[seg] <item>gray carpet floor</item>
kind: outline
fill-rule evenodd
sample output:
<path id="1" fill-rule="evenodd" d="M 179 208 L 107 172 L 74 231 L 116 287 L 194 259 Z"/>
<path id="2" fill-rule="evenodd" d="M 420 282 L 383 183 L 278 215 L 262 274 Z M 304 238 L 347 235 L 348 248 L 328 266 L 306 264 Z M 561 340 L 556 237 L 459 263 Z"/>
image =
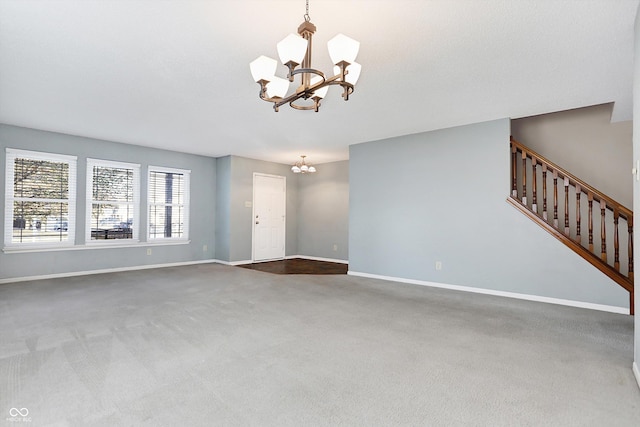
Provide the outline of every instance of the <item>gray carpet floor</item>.
<path id="1" fill-rule="evenodd" d="M 0 287 L 0 424 L 21 425 L 86 426 L 90 425 L 209 426 L 370 426 L 374 425 L 457 426 L 640 426 L 640 392 L 632 374 L 633 318 L 629 316 L 347 276 L 285 276 L 214 264 L 5 284 Z M 28 418 L 10 417 L 11 408 L 28 409 Z"/>

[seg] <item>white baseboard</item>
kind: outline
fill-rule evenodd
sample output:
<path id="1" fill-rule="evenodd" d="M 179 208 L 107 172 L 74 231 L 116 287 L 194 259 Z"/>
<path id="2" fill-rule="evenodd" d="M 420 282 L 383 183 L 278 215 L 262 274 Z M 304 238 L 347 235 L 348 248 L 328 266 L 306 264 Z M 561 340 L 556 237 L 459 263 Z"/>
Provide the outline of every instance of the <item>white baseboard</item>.
<path id="1" fill-rule="evenodd" d="M 348 264 L 348 260 L 335 259 L 329 258 L 311 256 L 301 255 L 294 255 L 290 256 L 286 256 L 285 259 L 295 259 L 295 258 L 311 260 L 329 262 L 345 264 Z"/>
<path id="2" fill-rule="evenodd" d="M 234 266 L 249 264 L 253 263 L 253 261 L 252 260 L 230 261 L 219 260 L 216 259 L 212 261 L 218 263 L 225 265 Z"/>
<path id="3" fill-rule="evenodd" d="M 634 375 L 640 389 L 640 370 L 636 362 L 634 360 L 632 367 L 632 368 Z"/>
<path id="4" fill-rule="evenodd" d="M 623 314 L 630 314 L 628 308 L 576 301 L 554 298 L 525 294 L 464 286 L 445 284 L 441 283 L 379 275 L 352 271 L 348 271 L 347 275 L 406 283 L 452 290 L 483 294 L 547 303 L 562 305 Z"/>
<path id="5" fill-rule="evenodd" d="M 321 261 L 348 264 L 348 260 L 344 260 L 327 258 L 318 257 L 301 255 L 291 255 L 283 257 L 286 259 L 303 259 Z M 235 266 L 242 265 L 251 264 L 255 262 L 267 262 L 276 261 L 279 259 L 275 259 L 275 260 L 255 261 L 250 260 L 232 261 L 214 260 L 215 262 L 226 265 Z"/>
<path id="6" fill-rule="evenodd" d="M 31 276 L 27 276 L 12 278 L 0 279 L 0 284 L 38 280 L 70 277 L 108 273 L 131 271 L 160 268 L 191 265 L 213 263 L 217 261 L 210 258 L 210 260 L 191 261 L 170 263 L 124 267 L 111 268 L 105 269 L 82 271 L 41 275 Z"/>

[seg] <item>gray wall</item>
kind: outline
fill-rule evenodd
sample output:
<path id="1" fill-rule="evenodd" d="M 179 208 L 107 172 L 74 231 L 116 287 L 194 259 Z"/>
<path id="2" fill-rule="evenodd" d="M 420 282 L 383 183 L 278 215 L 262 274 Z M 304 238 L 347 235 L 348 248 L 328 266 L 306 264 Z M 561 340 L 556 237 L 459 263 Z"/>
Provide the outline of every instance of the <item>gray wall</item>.
<path id="1" fill-rule="evenodd" d="M 591 185 L 618 201 L 628 208 L 632 208 L 632 183 L 629 172 L 632 167 L 632 137 L 633 127 L 631 121 L 612 123 L 610 121 L 613 104 L 600 105 L 513 120 L 511 124 L 511 131 L 514 138 Z"/>
<path id="2" fill-rule="evenodd" d="M 286 207 L 287 222 L 285 252 L 287 256 L 301 255 L 342 260 L 348 260 L 348 196 L 349 192 L 348 171 L 348 161 L 336 162 L 318 165 L 318 172 L 308 176 L 294 175 L 290 169 L 290 165 L 286 165 L 234 156 L 228 156 L 217 159 L 216 242 L 216 259 L 233 263 L 252 260 L 252 208 L 246 206 L 245 202 L 253 202 L 253 173 L 261 173 L 284 176 L 287 184 Z M 333 251 L 333 245 L 337 245 L 337 250 Z"/>
<path id="3" fill-rule="evenodd" d="M 346 260 L 348 255 L 348 162 L 338 162 L 322 165 L 314 176 L 306 177 L 302 185 L 306 198 L 299 202 L 298 195 L 299 177 L 290 172 L 291 166 L 233 156 L 228 156 L 217 159 L 12 126 L 0 124 L 0 149 L 2 153 L 0 168 L 0 193 L 4 200 L 5 158 L 5 147 L 78 156 L 77 220 L 76 243 L 81 247 L 84 243 L 85 219 L 86 157 L 141 164 L 141 230 L 146 229 L 147 219 L 146 197 L 147 165 L 153 165 L 188 169 L 192 171 L 191 182 L 190 245 L 153 245 L 151 255 L 147 255 L 146 246 L 106 249 L 88 248 L 81 250 L 43 251 L 24 253 L 0 253 L 0 279 L 127 267 L 216 259 L 230 262 L 251 260 L 251 247 L 252 207 L 245 207 L 245 201 L 253 201 L 253 172 L 285 176 L 287 183 L 287 200 L 286 255 L 305 255 Z M 308 222 L 302 228 L 298 223 L 298 210 Z M 303 253 L 299 251 L 298 243 L 301 237 L 304 241 Z M 338 250 L 333 252 L 333 244 L 338 245 Z M 314 206 L 316 199 L 322 206 Z M 146 240 L 142 232 L 141 241 Z"/>
<path id="4" fill-rule="evenodd" d="M 349 183 L 349 161 L 342 161 L 317 165 L 317 173 L 298 177 L 298 255 L 344 260 L 348 260 Z"/>
<path id="5" fill-rule="evenodd" d="M 220 182 L 220 193 L 217 201 L 218 205 L 217 213 L 223 216 L 218 219 L 219 230 L 217 236 L 221 240 L 215 248 L 221 251 L 216 253 L 217 259 L 230 262 L 247 261 L 252 260 L 252 207 L 246 207 L 245 202 L 253 202 L 253 172 L 282 176 L 286 177 L 286 236 L 285 251 L 286 255 L 297 255 L 297 177 L 290 171 L 290 166 L 286 165 L 234 156 L 217 159 L 220 166 L 218 178 Z"/>
<path id="6" fill-rule="evenodd" d="M 494 121 L 354 145 L 350 147 L 349 257 L 350 271 L 556 298 L 623 307 L 628 307 L 628 293 L 507 203 L 510 185 L 509 119 Z M 442 262 L 442 270 L 435 270 L 435 261 Z"/>
<path id="7" fill-rule="evenodd" d="M 215 253 L 216 259 L 226 261 L 230 261 L 230 231 L 231 189 L 231 156 L 216 158 L 216 212 L 215 235 L 215 244 L 216 242 Z"/>
<path id="8" fill-rule="evenodd" d="M 125 248 L 69 250 L 21 253 L 10 253 L 0 252 L 0 279 L 95 270 L 214 259 L 215 194 L 216 182 L 215 160 L 211 158 L 148 148 L 24 128 L 0 124 L 0 196 L 4 201 L 6 152 L 6 147 L 77 156 L 78 174 L 76 217 L 76 246 L 83 246 L 85 237 L 86 161 L 88 157 L 141 164 L 141 211 L 140 219 L 141 241 L 146 240 L 147 212 L 146 202 L 148 165 L 191 169 L 190 244 L 180 245 L 153 245 L 151 255 L 147 255 L 147 246 L 138 246 Z M 207 250 L 202 249 L 206 244 Z"/>
<path id="9" fill-rule="evenodd" d="M 636 16 L 635 27 L 635 33 L 634 38 L 635 42 L 634 63 L 634 84 L 633 103 L 634 107 L 633 120 L 634 125 L 633 136 L 633 160 L 640 160 L 640 7 Z M 638 368 L 640 368 L 640 314 L 635 314 L 635 337 L 634 341 L 635 345 L 634 360 Z M 640 197 L 634 197 L 633 209 L 634 213 L 634 224 L 640 224 Z M 634 266 L 640 266 L 640 250 L 634 251 Z M 636 311 L 640 310 L 640 291 L 635 294 L 635 307 Z M 640 183 L 634 179 L 633 182 L 633 188 L 634 194 L 640 193 Z M 639 249 L 638 240 L 639 232 L 634 232 L 634 247 Z M 636 378 L 640 383 L 640 378 Z"/>

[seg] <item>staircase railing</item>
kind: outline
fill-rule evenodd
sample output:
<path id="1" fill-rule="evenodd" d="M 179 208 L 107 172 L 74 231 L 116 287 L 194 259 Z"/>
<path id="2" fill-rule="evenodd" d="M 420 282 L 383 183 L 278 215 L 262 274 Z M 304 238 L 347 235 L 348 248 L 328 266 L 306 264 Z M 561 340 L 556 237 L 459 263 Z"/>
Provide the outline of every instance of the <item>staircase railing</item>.
<path id="1" fill-rule="evenodd" d="M 520 210 L 559 240 L 576 252 L 630 293 L 630 313 L 634 314 L 633 217 L 632 211 L 527 147 L 511 138 L 511 194 L 507 201 Z M 586 217 L 587 234 L 582 230 Z M 613 248 L 611 248 L 611 235 L 613 239 Z M 621 226 L 624 233 L 618 232 Z M 538 194 L 541 187 L 543 194 Z"/>

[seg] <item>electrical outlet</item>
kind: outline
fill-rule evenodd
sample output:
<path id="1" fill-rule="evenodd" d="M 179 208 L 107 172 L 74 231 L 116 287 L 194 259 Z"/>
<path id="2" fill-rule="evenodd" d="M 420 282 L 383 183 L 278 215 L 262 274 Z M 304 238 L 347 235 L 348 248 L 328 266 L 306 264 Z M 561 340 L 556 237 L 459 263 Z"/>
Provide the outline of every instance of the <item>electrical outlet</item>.
<path id="1" fill-rule="evenodd" d="M 208 250 L 208 246 L 206 245 L 207 244 L 203 245 L 203 252 L 206 252 Z"/>
<path id="2" fill-rule="evenodd" d="M 147 255 L 151 255 L 152 254 L 152 250 L 151 248 L 147 248 L 147 252 L 146 250 Z"/>
<path id="3" fill-rule="evenodd" d="M 338 250 L 338 246 L 339 245 L 335 244 L 333 246 L 333 251 L 337 251 Z"/>
<path id="4" fill-rule="evenodd" d="M 438 270 L 442 270 L 442 262 L 440 261 L 436 261 L 435 264 L 435 269 Z"/>

